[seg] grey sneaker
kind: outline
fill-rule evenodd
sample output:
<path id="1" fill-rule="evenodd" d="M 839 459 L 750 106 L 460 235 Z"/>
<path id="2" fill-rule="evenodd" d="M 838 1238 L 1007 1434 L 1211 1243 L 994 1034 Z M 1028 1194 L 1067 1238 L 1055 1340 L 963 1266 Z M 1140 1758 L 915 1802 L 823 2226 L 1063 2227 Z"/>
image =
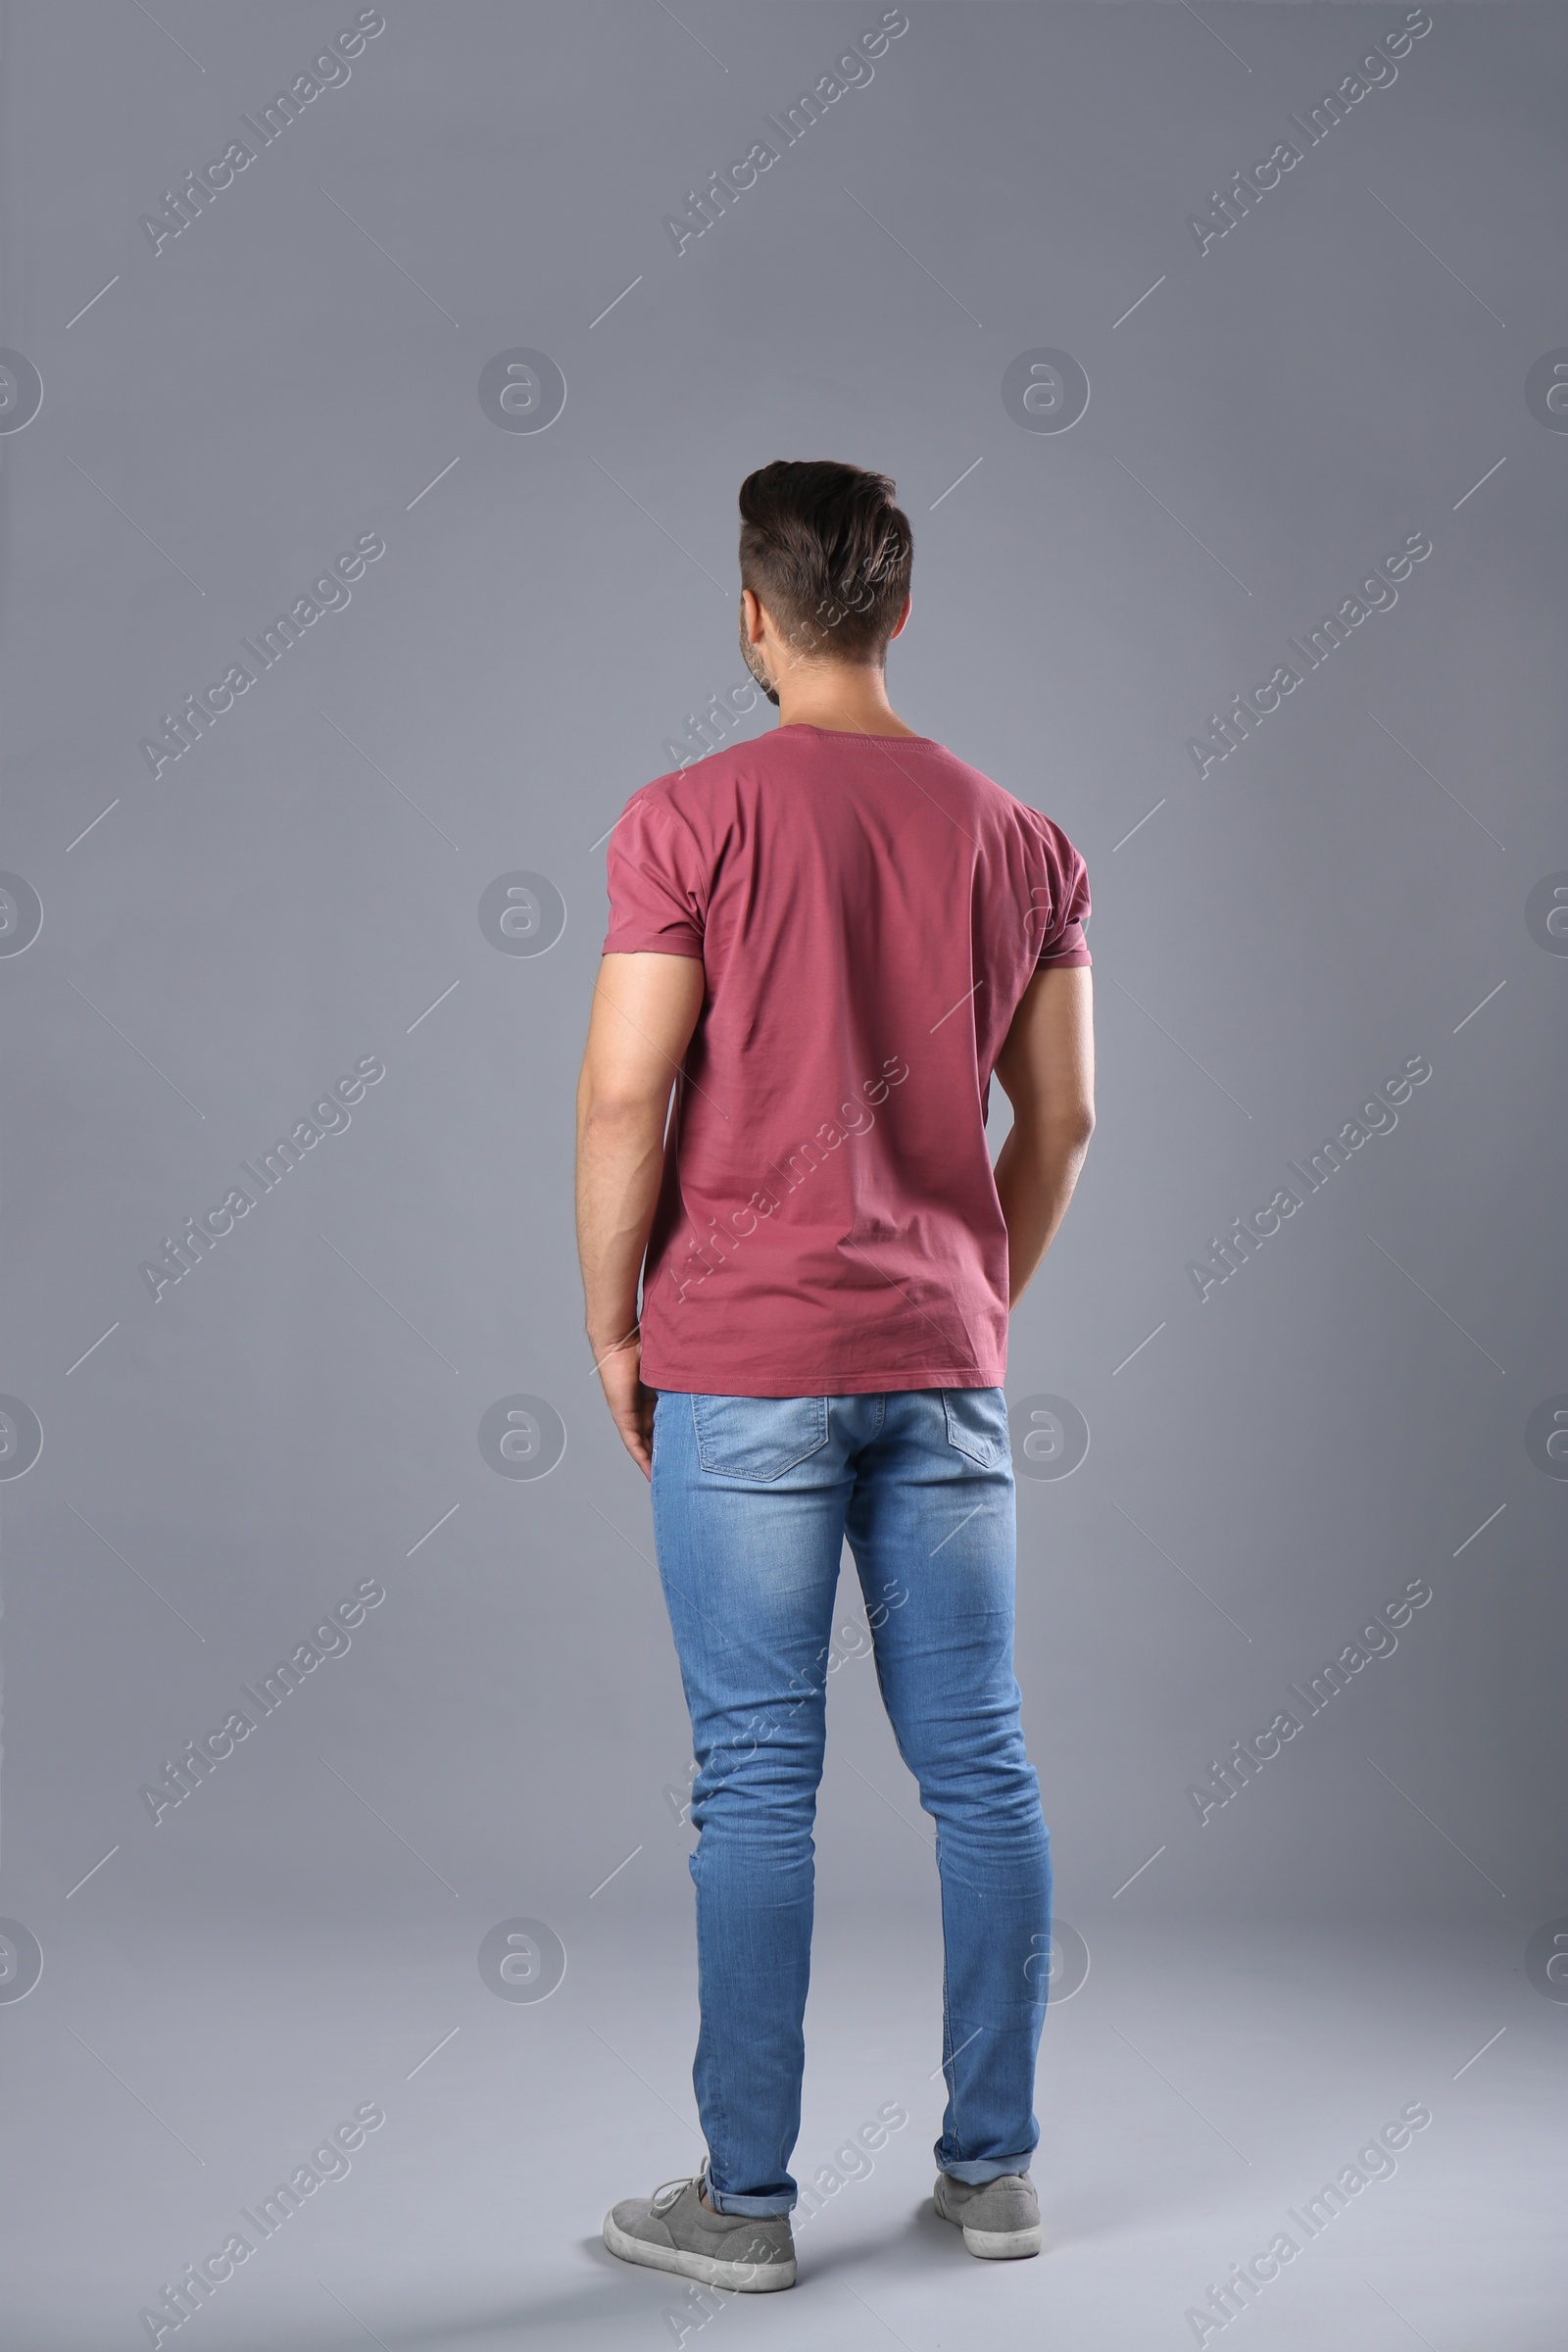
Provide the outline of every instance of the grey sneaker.
<path id="1" fill-rule="evenodd" d="M 687 2277 L 710 2286 L 741 2292 L 766 2292 L 793 2286 L 797 2273 L 789 2214 L 761 2216 L 711 2213 L 700 2200 L 706 2175 L 664 2182 L 650 2198 L 625 2200 L 615 2205 L 604 2220 L 604 2241 L 610 2252 L 624 2260 Z"/>
<path id="2" fill-rule="evenodd" d="M 971 2185 L 940 2173 L 935 2185 L 934 2204 L 938 2216 L 961 2227 L 965 2246 L 972 2255 L 985 2259 L 1013 2259 L 1039 2254 L 1043 2240 L 1037 2193 L 1026 2175 L 1004 2175 L 983 2184 Z"/>

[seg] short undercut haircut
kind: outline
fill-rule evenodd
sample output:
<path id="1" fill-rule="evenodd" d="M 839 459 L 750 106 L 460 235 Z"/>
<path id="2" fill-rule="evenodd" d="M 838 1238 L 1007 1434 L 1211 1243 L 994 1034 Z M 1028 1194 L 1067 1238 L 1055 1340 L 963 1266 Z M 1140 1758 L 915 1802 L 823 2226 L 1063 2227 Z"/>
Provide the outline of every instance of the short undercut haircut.
<path id="1" fill-rule="evenodd" d="M 749 474 L 740 488 L 740 565 L 742 586 L 752 590 L 779 629 L 803 656 L 880 665 L 909 588 L 913 543 L 907 518 L 895 503 L 896 483 L 885 474 L 834 462 L 777 462 Z"/>

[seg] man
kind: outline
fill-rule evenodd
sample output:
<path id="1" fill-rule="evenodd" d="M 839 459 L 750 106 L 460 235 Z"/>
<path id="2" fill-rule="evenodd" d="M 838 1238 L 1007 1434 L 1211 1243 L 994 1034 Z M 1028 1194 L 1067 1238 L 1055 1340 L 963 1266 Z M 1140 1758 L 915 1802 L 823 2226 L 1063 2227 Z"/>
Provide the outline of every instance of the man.
<path id="1" fill-rule="evenodd" d="M 826 1664 L 842 1547 L 847 1535 L 868 1611 L 883 1700 L 937 1834 L 945 1947 L 943 2045 L 947 2097 L 935 2203 L 974 2255 L 1004 2259 L 1040 2250 L 1032 2082 L 1049 1973 L 1051 1855 L 1013 1678 L 1014 1491 L 1004 1395 L 1008 1317 L 1065 1214 L 1094 1125 L 1085 862 L 1054 824 L 898 718 L 885 694 L 885 649 L 908 619 L 911 537 L 889 477 L 843 465 L 773 463 L 741 487 L 741 652 L 780 715 L 776 730 L 658 779 L 631 798 L 608 847 L 611 918 L 579 1086 L 577 1203 L 588 1335 L 616 1429 L 651 1483 L 658 1560 L 691 1717 L 701 2030 L 693 2078 L 709 2154 L 699 2175 L 612 2208 L 604 2238 L 619 2257 L 744 2292 L 788 2287 L 812 1907 L 812 1825 L 823 1757 Z M 993 1170 L 985 1128 L 993 1073 L 1011 1102 L 1014 1122 Z"/>

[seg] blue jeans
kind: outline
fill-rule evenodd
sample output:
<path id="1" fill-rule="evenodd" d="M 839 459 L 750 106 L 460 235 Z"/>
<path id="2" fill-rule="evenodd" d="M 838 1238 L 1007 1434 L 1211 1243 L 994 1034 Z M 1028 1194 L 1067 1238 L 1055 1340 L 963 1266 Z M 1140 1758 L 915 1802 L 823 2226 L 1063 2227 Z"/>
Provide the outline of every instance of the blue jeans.
<path id="1" fill-rule="evenodd" d="M 1026 2170 L 1039 2138 L 1032 2089 L 1050 1968 L 1051 1857 L 1036 1775 L 1024 1749 L 1012 1657 L 1015 1557 L 1014 1490 L 1004 1398 L 996 1388 L 771 1398 L 659 1393 L 654 1423 L 652 1494 L 658 1558 L 688 1703 L 698 1771 L 692 1794 L 701 2026 L 693 2081 L 709 2150 L 709 2194 L 719 2211 L 761 2215 L 790 2210 L 798 2190 L 787 2167 L 798 2136 L 813 1902 L 813 1821 L 824 1751 L 826 1683 L 842 1544 L 848 1536 L 867 1609 L 879 1685 L 900 1750 L 935 1824 L 945 1949 L 943 2063 L 949 2100 L 935 2154 L 941 2171 L 971 2184 Z"/>

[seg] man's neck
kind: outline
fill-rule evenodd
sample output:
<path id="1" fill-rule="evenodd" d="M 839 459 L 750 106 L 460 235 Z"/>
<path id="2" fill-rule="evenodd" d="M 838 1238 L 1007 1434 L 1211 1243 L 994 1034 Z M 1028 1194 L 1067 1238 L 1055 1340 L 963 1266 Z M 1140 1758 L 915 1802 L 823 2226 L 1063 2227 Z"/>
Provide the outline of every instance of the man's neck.
<path id="1" fill-rule="evenodd" d="M 912 737 L 916 732 L 905 724 L 889 704 L 881 669 L 841 663 L 808 674 L 800 672 L 779 679 L 779 726 L 808 725 L 828 731 L 889 737 Z"/>

